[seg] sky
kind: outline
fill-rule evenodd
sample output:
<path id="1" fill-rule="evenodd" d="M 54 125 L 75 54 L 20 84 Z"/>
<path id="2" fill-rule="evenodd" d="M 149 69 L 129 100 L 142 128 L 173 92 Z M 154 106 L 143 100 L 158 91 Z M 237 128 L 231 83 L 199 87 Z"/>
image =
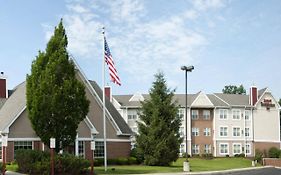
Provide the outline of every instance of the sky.
<path id="1" fill-rule="evenodd" d="M 122 85 L 118 86 L 111 82 L 106 68 L 106 84 L 112 87 L 113 94 L 123 94 L 148 93 L 154 80 L 154 75 L 159 71 L 164 73 L 169 88 L 176 89 L 176 93 L 185 93 L 185 73 L 179 68 L 184 65 L 191 65 L 195 67 L 194 71 L 188 74 L 188 93 L 196 93 L 200 91 L 207 93 L 220 93 L 225 85 L 243 85 L 247 91 L 253 84 L 260 89 L 267 86 L 277 100 L 281 97 L 281 20 L 281 0 L 176 0 L 172 1 L 164 0 L 34 0 L 0 0 L 0 70 L 7 76 L 8 88 L 11 89 L 23 81 L 30 72 L 31 64 L 38 54 L 39 50 L 44 51 L 47 43 L 62 17 L 68 38 L 68 51 L 76 60 L 88 79 L 97 81 L 101 85 L 103 53 L 102 27 L 105 26 L 105 33 Z"/>

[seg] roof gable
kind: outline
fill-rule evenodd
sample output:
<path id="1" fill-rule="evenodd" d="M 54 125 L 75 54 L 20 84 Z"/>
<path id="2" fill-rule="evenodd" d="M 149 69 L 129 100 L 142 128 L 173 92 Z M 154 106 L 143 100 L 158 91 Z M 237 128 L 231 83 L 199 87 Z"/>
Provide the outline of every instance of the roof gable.
<path id="1" fill-rule="evenodd" d="M 199 92 L 199 93 L 196 98 L 192 103 L 191 106 L 194 107 L 214 107 L 214 105 L 210 100 L 206 94 L 202 92 Z"/>

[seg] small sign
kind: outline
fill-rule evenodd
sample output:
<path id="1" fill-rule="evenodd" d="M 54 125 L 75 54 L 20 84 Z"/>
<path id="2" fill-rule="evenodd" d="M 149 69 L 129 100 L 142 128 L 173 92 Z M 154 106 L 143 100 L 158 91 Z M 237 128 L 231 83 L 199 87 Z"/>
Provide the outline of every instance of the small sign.
<path id="1" fill-rule="evenodd" d="M 2 136 L 2 146 L 7 147 L 8 145 L 8 137 L 6 136 Z"/>
<path id="2" fill-rule="evenodd" d="M 95 141 L 91 141 L 91 150 L 95 150 Z"/>
<path id="3" fill-rule="evenodd" d="M 55 148 L 55 138 L 50 138 L 50 148 Z"/>

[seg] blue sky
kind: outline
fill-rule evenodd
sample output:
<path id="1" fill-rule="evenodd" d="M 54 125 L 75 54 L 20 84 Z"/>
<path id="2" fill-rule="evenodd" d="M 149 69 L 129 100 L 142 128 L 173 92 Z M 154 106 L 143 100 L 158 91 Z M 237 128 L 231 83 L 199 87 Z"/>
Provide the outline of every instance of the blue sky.
<path id="1" fill-rule="evenodd" d="M 281 96 L 281 73 L 280 69 L 281 63 L 281 0 L 198 0 L 194 1 L 184 0 L 171 1 L 163 0 L 118 0 L 114 1 L 92 0 L 81 1 L 77 0 L 29 0 L 23 1 L 19 0 L 1 1 L 0 3 L 0 57 L 1 63 L 0 70 L 5 72 L 8 79 L 8 85 L 10 89 L 25 80 L 26 75 L 30 72 L 31 63 L 40 50 L 44 50 L 47 42 L 59 20 L 63 18 L 69 41 L 68 50 L 75 58 L 89 79 L 95 80 L 101 85 L 102 49 L 102 41 L 101 28 L 105 25 L 107 40 L 110 48 L 123 86 L 116 86 L 111 83 L 107 74 L 107 83 L 113 87 L 113 94 L 147 93 L 154 79 L 153 75 L 160 70 L 165 73 L 169 88 L 176 88 L 176 93 L 184 93 L 184 74 L 179 67 L 183 65 L 195 65 L 195 70 L 188 75 L 188 93 L 196 93 L 201 90 L 206 93 L 220 92 L 224 86 L 229 84 L 238 85 L 243 84 L 247 91 L 252 84 L 260 88 L 268 87 L 278 100 Z"/>

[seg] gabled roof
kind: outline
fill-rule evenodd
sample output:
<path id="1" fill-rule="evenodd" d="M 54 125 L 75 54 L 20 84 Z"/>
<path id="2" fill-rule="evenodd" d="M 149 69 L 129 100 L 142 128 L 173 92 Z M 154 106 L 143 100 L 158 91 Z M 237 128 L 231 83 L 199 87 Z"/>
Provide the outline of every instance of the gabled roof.
<path id="1" fill-rule="evenodd" d="M 6 98 L 0 98 L 0 110 L 4 104 L 7 100 Z"/>
<path id="2" fill-rule="evenodd" d="M 10 96 L 2 107 L 0 111 L 0 131 L 4 131 L 14 120 L 23 109 L 25 108 L 26 104 L 26 83 L 24 82 L 15 87 L 12 96 Z"/>
<path id="3" fill-rule="evenodd" d="M 260 98 L 267 89 L 268 88 L 265 88 L 258 90 L 258 98 Z"/>
<path id="4" fill-rule="evenodd" d="M 210 100 L 214 105 L 215 106 L 224 107 L 228 107 L 229 105 L 214 95 L 212 94 L 207 94 L 207 95 Z"/>
<path id="5" fill-rule="evenodd" d="M 105 105 L 114 120 L 123 134 L 132 134 L 132 132 L 131 130 L 120 114 L 107 97 L 105 99 Z M 95 81 L 89 81 L 92 86 L 97 93 L 100 99 L 102 99 L 103 92 L 102 91 L 102 90 Z"/>
<path id="6" fill-rule="evenodd" d="M 232 94 L 215 93 L 216 96 L 220 98 L 231 106 L 250 106 L 249 103 L 249 95 Z"/>

